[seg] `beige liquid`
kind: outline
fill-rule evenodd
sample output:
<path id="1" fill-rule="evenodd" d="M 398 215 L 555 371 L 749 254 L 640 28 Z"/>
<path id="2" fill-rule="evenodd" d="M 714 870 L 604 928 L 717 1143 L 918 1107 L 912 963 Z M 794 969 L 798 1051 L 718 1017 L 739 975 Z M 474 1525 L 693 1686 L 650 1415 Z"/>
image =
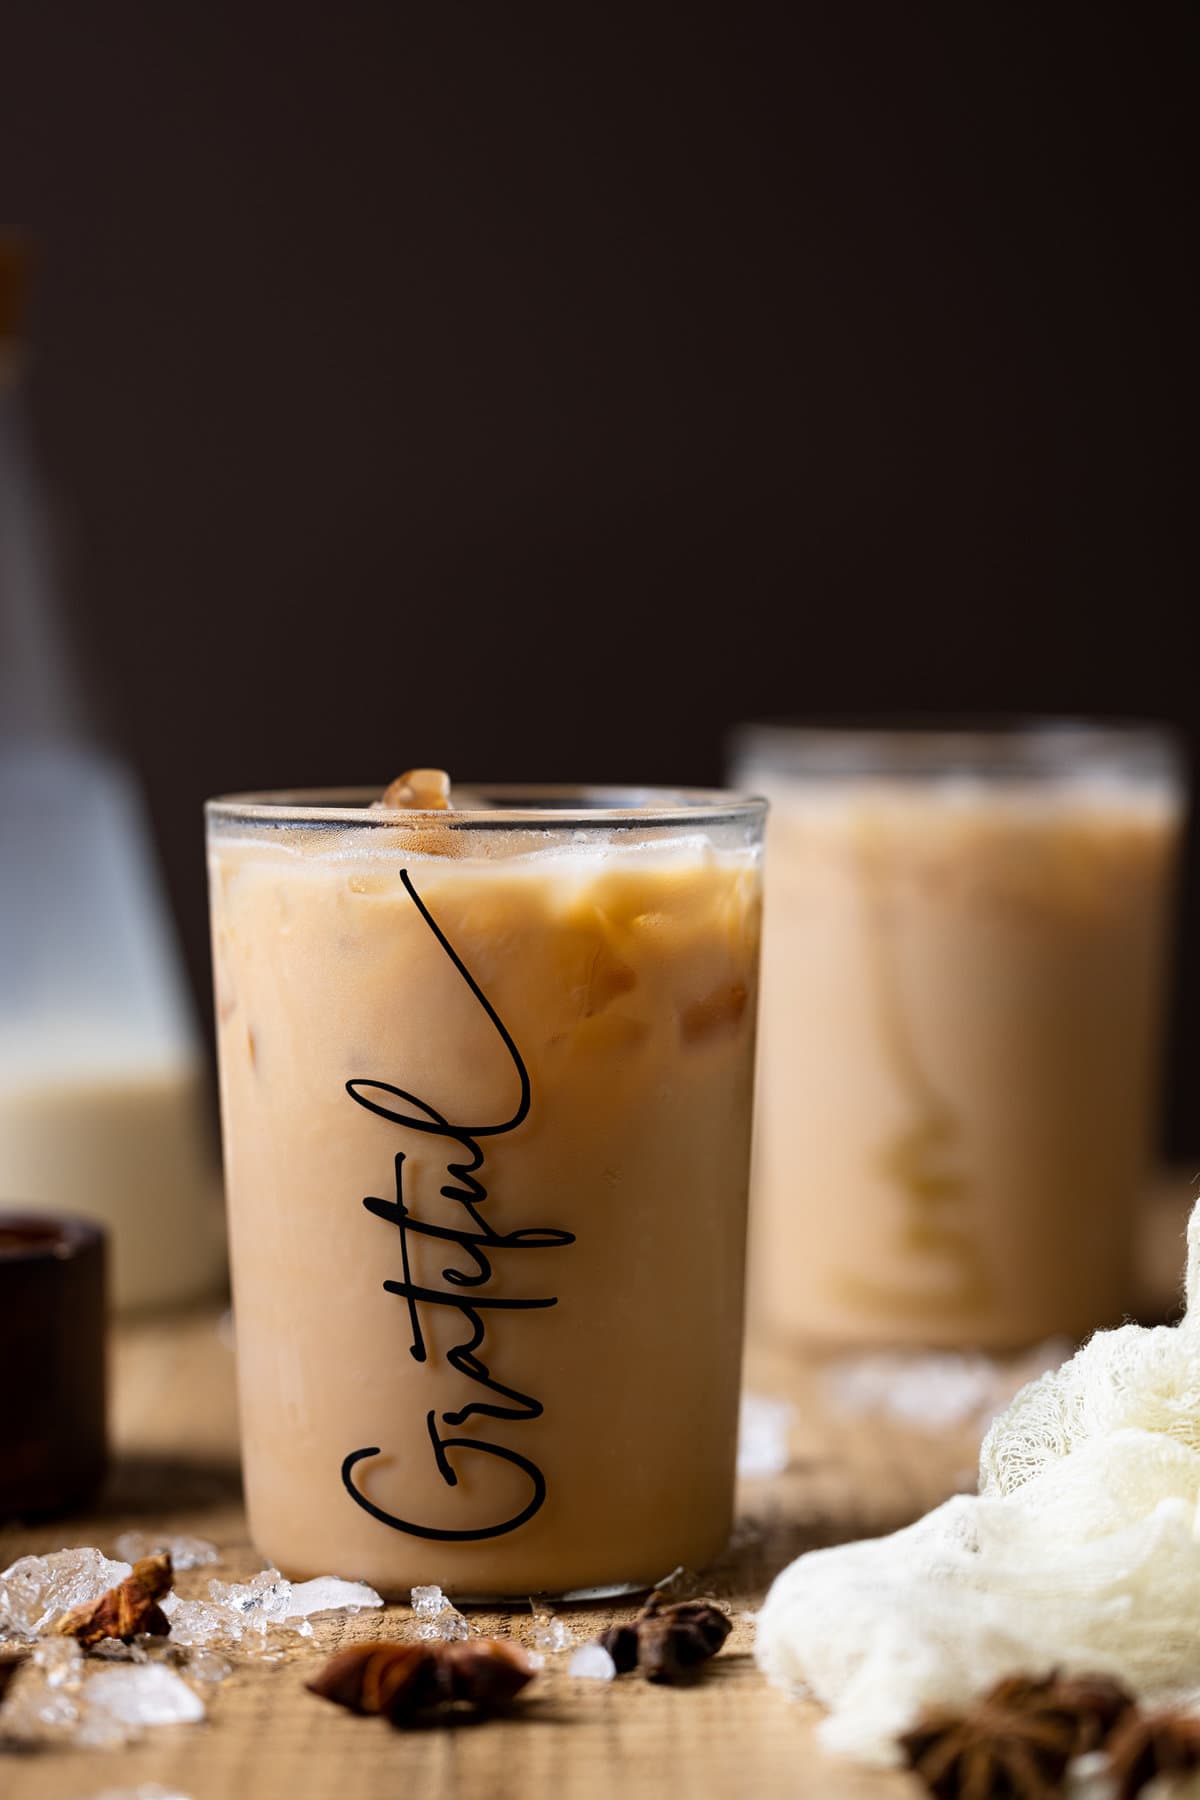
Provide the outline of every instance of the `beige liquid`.
<path id="1" fill-rule="evenodd" d="M 1130 784 L 1058 789 L 852 781 L 822 785 L 753 779 L 772 801 L 752 1236 L 752 1304 L 776 1334 L 847 1342 L 1015 1345 L 1058 1331 L 1078 1336 L 1117 1321 L 1130 1300 L 1133 1213 L 1149 1150 L 1177 805 L 1169 794 Z"/>
<path id="2" fill-rule="evenodd" d="M 433 1581 L 459 1596 L 553 1592 L 656 1580 L 679 1563 L 701 1565 L 721 1549 L 730 1527 L 742 1316 L 743 1262 L 759 916 L 759 868 L 751 854 L 647 847 L 483 860 L 404 854 L 399 836 L 383 831 L 329 834 L 325 848 L 305 833 L 211 844 L 213 928 L 246 1487 L 252 1535 L 263 1553 L 290 1575 L 355 1574 L 392 1593 Z M 500 1235 L 543 1227 L 575 1238 L 526 1249 L 489 1246 L 485 1282 L 455 1289 L 443 1271 L 480 1272 L 462 1243 L 420 1235 L 364 1208 L 364 1195 L 395 1203 L 397 1153 L 410 1218 L 460 1232 L 468 1218 L 449 1165 L 468 1161 L 460 1143 L 375 1115 L 346 1094 L 347 1080 L 392 1083 L 455 1125 L 505 1122 L 520 1106 L 518 1065 L 397 878 L 401 867 L 510 1034 L 529 1077 L 529 1112 L 514 1129 L 479 1138 L 477 1216 Z M 439 1434 L 508 1449 L 541 1472 L 545 1501 L 512 1532 L 444 1542 L 380 1522 L 347 1492 L 341 1464 L 356 1449 L 379 1448 L 352 1469 L 357 1491 L 391 1517 L 427 1529 L 488 1531 L 528 1506 L 535 1481 L 526 1468 L 468 1447 L 446 1452 L 458 1485 L 442 1479 L 427 1422 L 433 1412 Z M 474 1352 L 509 1396 L 488 1389 L 446 1360 L 472 1331 L 456 1306 L 413 1302 L 428 1360 L 415 1361 L 409 1301 L 382 1286 L 403 1279 L 406 1248 L 412 1285 L 486 1300 L 555 1297 L 549 1308 L 479 1311 L 484 1333 Z M 539 1417 L 444 1419 L 477 1402 L 515 1406 L 514 1394 L 543 1407 Z"/>
<path id="3" fill-rule="evenodd" d="M 221 1194 L 199 1055 L 165 1058 L 103 1042 L 80 1047 L 69 1023 L 40 1027 L 41 1046 L 27 1034 L 0 1054 L 0 1205 L 77 1215 L 109 1228 L 108 1286 L 111 1303 L 120 1310 L 158 1308 L 215 1293 L 224 1277 L 225 1255 Z"/>

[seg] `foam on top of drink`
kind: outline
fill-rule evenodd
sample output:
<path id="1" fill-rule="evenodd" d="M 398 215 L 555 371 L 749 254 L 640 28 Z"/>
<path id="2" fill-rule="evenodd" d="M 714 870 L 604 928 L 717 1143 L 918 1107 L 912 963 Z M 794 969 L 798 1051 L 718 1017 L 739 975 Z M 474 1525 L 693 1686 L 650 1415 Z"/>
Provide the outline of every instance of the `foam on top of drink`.
<path id="1" fill-rule="evenodd" d="M 684 863 L 757 860 L 761 853 L 755 845 L 728 849 L 703 830 L 681 834 L 678 828 L 655 827 L 649 820 L 640 841 L 637 827 L 623 826 L 573 828 L 566 824 L 484 831 L 470 824 L 460 830 L 419 828 L 373 822 L 367 814 L 362 826 L 325 827 L 283 823 L 260 832 L 241 826 L 219 829 L 213 848 L 292 862 L 308 860 L 315 865 L 391 867 L 398 856 L 421 863 L 472 868 L 501 863 L 514 869 L 529 868 L 542 875 L 561 868 L 564 873 L 584 874 L 612 866 L 612 848 L 618 844 L 623 858 L 635 854 L 641 868 L 658 864 L 674 870 Z"/>
<path id="2" fill-rule="evenodd" d="M 692 800 L 679 812 L 652 801 L 595 812 L 563 811 L 554 805 L 490 808 L 484 798 L 461 788 L 452 791 L 443 771 L 409 771 L 385 790 L 384 801 L 346 814 L 314 807 L 311 822 L 291 809 L 213 819 L 210 846 L 211 875 L 229 891 L 245 882 L 273 885 L 298 878 L 330 892 L 385 901 L 398 895 L 401 869 L 423 870 L 422 880 L 444 893 L 470 891 L 481 881 L 495 900 L 504 891 L 512 905 L 555 916 L 583 903 L 624 906 L 616 894 L 650 882 L 652 896 L 641 905 L 676 913 L 712 881 L 757 879 L 761 853 L 757 830 L 747 833 L 741 823 L 711 818 Z"/>

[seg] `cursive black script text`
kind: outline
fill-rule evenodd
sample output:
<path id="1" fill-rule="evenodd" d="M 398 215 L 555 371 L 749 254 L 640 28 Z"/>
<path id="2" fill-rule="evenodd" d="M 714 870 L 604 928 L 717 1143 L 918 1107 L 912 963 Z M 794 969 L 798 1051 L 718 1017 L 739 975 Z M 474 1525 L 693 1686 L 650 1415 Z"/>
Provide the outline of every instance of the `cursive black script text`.
<path id="1" fill-rule="evenodd" d="M 543 1471 L 529 1458 L 504 1445 L 473 1436 L 445 1435 L 463 1427 L 471 1417 L 522 1422 L 542 1416 L 541 1401 L 495 1378 L 484 1356 L 488 1314 L 552 1308 L 557 1298 L 505 1298 L 488 1292 L 494 1253 L 562 1247 L 575 1242 L 572 1232 L 543 1227 L 497 1232 L 482 1211 L 489 1197 L 480 1176 L 484 1159 L 481 1141 L 516 1131 L 531 1110 L 530 1078 L 513 1038 L 402 870 L 399 878 L 420 915 L 497 1034 L 520 1082 L 518 1105 L 511 1117 L 500 1122 L 457 1124 L 410 1092 L 381 1080 L 358 1078 L 346 1082 L 346 1092 L 358 1105 L 380 1117 L 444 1143 L 447 1182 L 437 1191 L 462 1208 L 450 1226 L 415 1217 L 405 1198 L 404 1152 L 394 1154 L 395 1198 L 365 1197 L 362 1203 L 369 1213 L 397 1229 L 401 1277 L 383 1282 L 384 1289 L 404 1301 L 407 1308 L 413 1360 L 426 1364 L 429 1354 L 420 1310 L 429 1306 L 458 1313 L 465 1335 L 447 1354 L 446 1363 L 474 1386 L 472 1397 L 455 1410 L 427 1411 L 426 1425 L 437 1469 L 448 1488 L 459 1485 L 452 1453 L 497 1459 L 518 1468 L 528 1481 L 529 1495 L 522 1508 L 497 1522 L 476 1528 L 454 1528 L 417 1523 L 386 1511 L 363 1493 L 353 1478 L 359 1464 L 382 1453 L 377 1445 L 346 1454 L 341 1466 L 343 1484 L 355 1502 L 382 1523 L 415 1536 L 450 1541 L 490 1539 L 517 1529 L 537 1512 L 547 1496 Z M 410 1240 L 415 1237 L 442 1241 L 467 1257 L 468 1267 L 448 1266 L 440 1272 L 444 1286 L 425 1285 L 413 1279 Z"/>

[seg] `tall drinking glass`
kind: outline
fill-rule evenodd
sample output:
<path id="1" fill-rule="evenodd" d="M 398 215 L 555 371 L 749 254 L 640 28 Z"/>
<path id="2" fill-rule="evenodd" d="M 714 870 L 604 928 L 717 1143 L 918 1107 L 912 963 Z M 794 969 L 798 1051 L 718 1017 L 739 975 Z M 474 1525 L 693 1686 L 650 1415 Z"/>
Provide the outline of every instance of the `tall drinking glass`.
<path id="1" fill-rule="evenodd" d="M 737 744 L 736 777 L 771 799 L 761 1058 L 751 1238 L 753 1305 L 778 1336 L 854 1343 L 1015 1346 L 1057 1332 L 1078 1336 L 1118 1321 L 1132 1300 L 1134 1217 L 1153 1137 L 1172 876 L 1181 814 L 1181 781 L 1170 741 L 1154 730 L 1050 722 L 989 731 L 744 729 Z"/>
<path id="2" fill-rule="evenodd" d="M 741 1344 L 744 1244 L 758 958 L 763 802 L 722 793 L 477 789 L 468 809 L 424 814 L 369 807 L 361 793 L 246 796 L 207 807 L 221 1087 L 247 1500 L 254 1541 L 288 1575 L 358 1575 L 390 1594 L 435 1581 L 460 1599 L 641 1588 L 682 1563 L 700 1566 L 720 1550 L 730 1528 Z"/>

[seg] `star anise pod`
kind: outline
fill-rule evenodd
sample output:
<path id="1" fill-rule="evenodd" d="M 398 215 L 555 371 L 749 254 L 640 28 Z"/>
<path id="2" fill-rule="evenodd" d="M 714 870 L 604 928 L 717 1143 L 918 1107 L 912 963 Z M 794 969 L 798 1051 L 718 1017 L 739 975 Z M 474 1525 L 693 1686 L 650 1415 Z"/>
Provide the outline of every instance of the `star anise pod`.
<path id="1" fill-rule="evenodd" d="M 477 1639 L 457 1642 L 410 1644 L 376 1640 L 354 1645 L 335 1654 L 306 1685 L 314 1693 L 360 1714 L 383 1714 L 397 1727 L 461 1701 L 484 1713 L 506 1706 L 534 1676 L 538 1666 L 521 1646 L 499 1639 Z"/>
<path id="2" fill-rule="evenodd" d="M 85 1650 L 105 1638 L 119 1639 L 126 1642 L 141 1634 L 164 1636 L 170 1631 L 169 1620 L 157 1603 L 170 1589 L 174 1577 L 170 1554 L 160 1553 L 135 1562 L 129 1577 L 94 1601 L 72 1608 L 57 1620 L 52 1629 L 55 1634 L 75 1637 Z"/>
<path id="3" fill-rule="evenodd" d="M 334 1654 L 306 1685 L 310 1691 L 350 1710 L 366 1715 L 390 1714 L 394 1706 L 400 1711 L 417 1710 L 437 1703 L 443 1697 L 439 1670 L 428 1645 L 372 1641 L 351 1646 Z"/>
<path id="4" fill-rule="evenodd" d="M 636 1621 L 628 1621 L 613 1626 L 600 1633 L 595 1642 L 611 1654 L 617 1674 L 629 1673 L 637 1666 L 638 1654 L 638 1627 Z"/>
<path id="5" fill-rule="evenodd" d="M 1059 1792 L 1072 1754 L 1074 1727 L 1056 1719 L 1047 1720 L 987 1698 L 965 1715 L 942 1710 L 929 1713 L 898 1741 L 909 1765 L 936 1800 L 991 1800 L 994 1795 L 1018 1800 L 1043 1800 Z"/>
<path id="6" fill-rule="evenodd" d="M 1042 1800 L 1060 1792 L 1068 1763 L 1076 1756 L 1105 1746 L 1113 1733 L 1136 1710 L 1133 1698 L 1120 1684 L 1103 1676 L 1064 1677 L 1055 1672 L 1046 1677 L 1010 1676 L 999 1682 L 966 1714 L 939 1712 L 928 1715 L 899 1740 L 910 1765 L 938 1800 L 989 1800 L 994 1795 L 1018 1800 Z"/>
<path id="7" fill-rule="evenodd" d="M 1072 1731 L 1071 1754 L 1073 1758 L 1104 1748 L 1113 1731 L 1137 1705 L 1133 1695 L 1120 1683 L 1104 1675 L 1064 1676 L 1055 1671 L 1045 1678 L 1018 1675 L 1002 1679 L 984 1697 L 989 1704 L 1018 1711 L 1026 1716 L 1061 1723 L 1064 1730 Z"/>
<path id="8" fill-rule="evenodd" d="M 448 1643 L 444 1648 L 444 1665 L 449 1674 L 451 1698 L 468 1703 L 479 1710 L 487 1711 L 506 1706 L 533 1677 L 540 1665 L 519 1645 L 500 1639 L 480 1638 Z"/>
<path id="9" fill-rule="evenodd" d="M 1132 1800 L 1157 1777 L 1189 1773 L 1200 1767 L 1200 1718 L 1172 1711 L 1145 1714 L 1134 1711 L 1127 1716 L 1106 1745 L 1111 1772 L 1116 1781 L 1118 1800 Z"/>
<path id="10" fill-rule="evenodd" d="M 992 1800 L 1001 1795 L 1007 1800 L 1046 1800 L 1059 1793 L 1071 1753 L 1052 1728 L 1018 1714 L 980 1706 L 969 1714 L 931 1713 L 899 1740 L 909 1766 L 936 1800 Z"/>
<path id="11" fill-rule="evenodd" d="M 637 1667 L 647 1679 L 662 1683 L 678 1682 L 718 1652 L 732 1629 L 729 1619 L 717 1606 L 705 1600 L 689 1600 L 666 1606 L 658 1593 L 652 1594 L 634 1620 L 607 1629 L 596 1641 L 611 1654 L 618 1673 L 625 1673 Z"/>

